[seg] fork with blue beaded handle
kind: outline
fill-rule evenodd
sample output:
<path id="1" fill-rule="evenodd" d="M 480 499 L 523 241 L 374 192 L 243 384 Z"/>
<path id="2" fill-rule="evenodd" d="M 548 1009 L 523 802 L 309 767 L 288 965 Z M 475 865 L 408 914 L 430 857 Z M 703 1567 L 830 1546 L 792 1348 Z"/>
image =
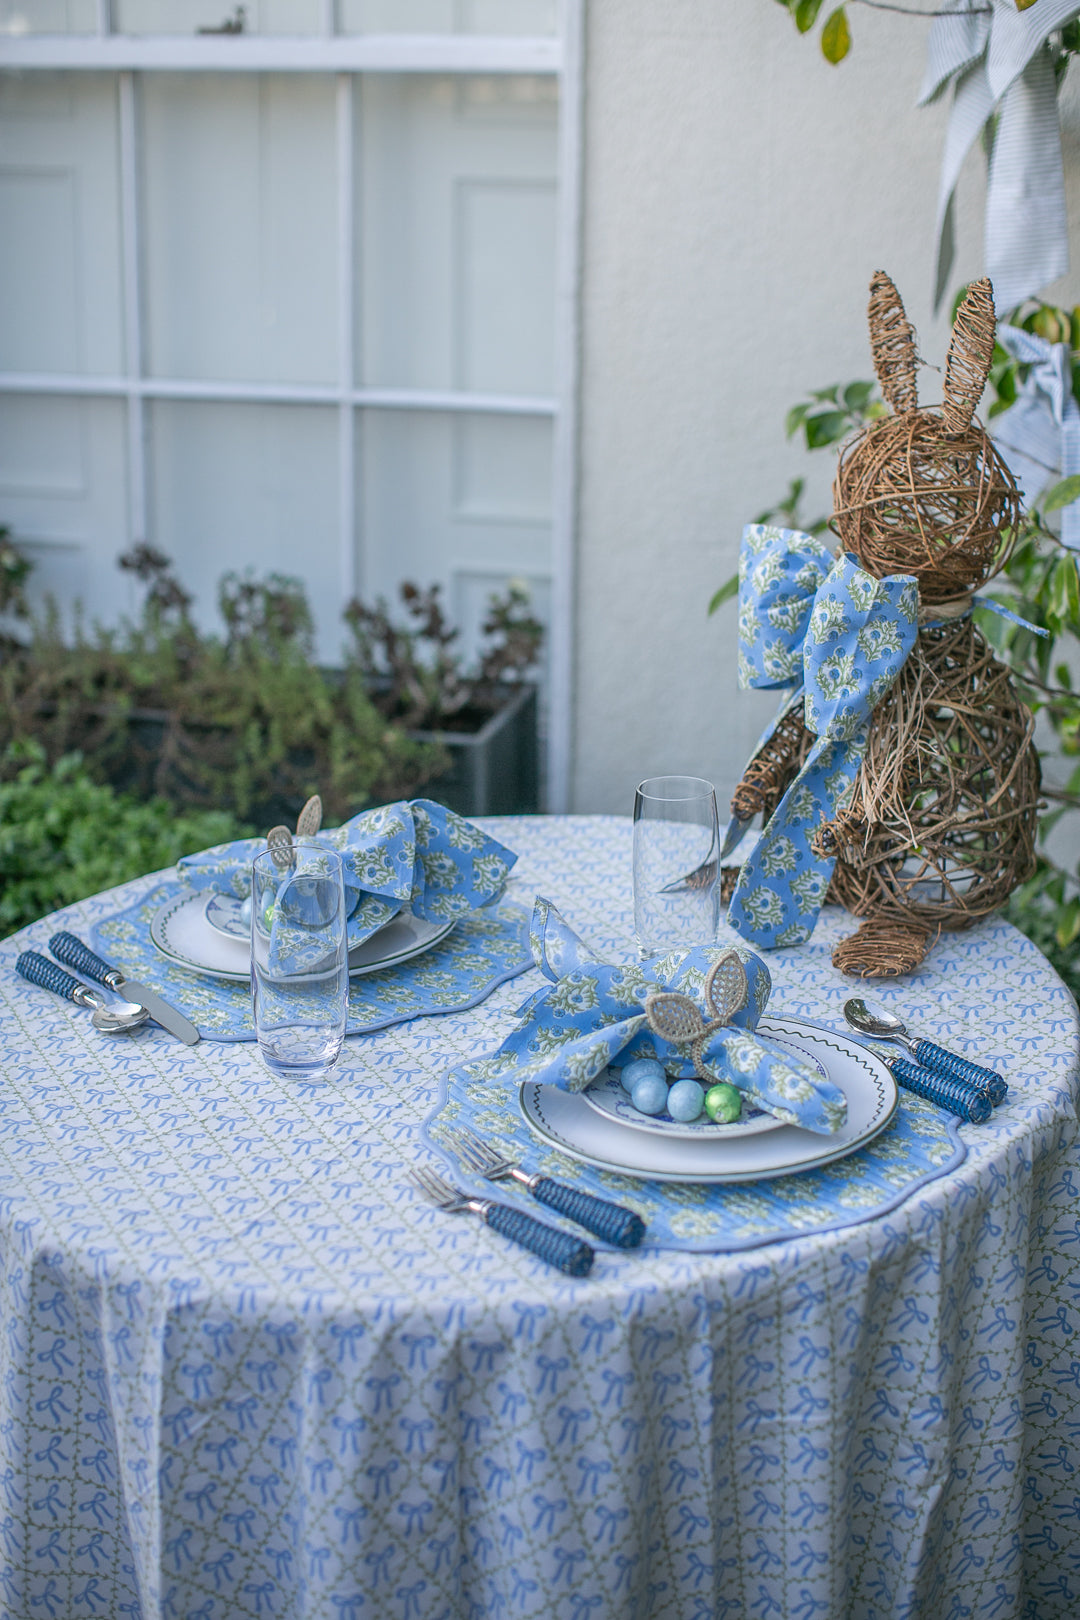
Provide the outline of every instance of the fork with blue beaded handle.
<path id="1" fill-rule="evenodd" d="M 851 1027 L 874 1039 L 886 1040 L 905 1048 L 921 1067 L 945 1078 L 974 1088 L 986 1096 L 992 1107 L 1004 1101 L 1008 1091 L 1007 1083 L 1001 1075 L 950 1052 L 923 1037 L 915 1037 L 909 1033 L 904 1022 L 896 1015 L 879 1008 L 870 1008 L 862 998 L 850 998 L 844 1005 L 844 1017 Z"/>
<path id="2" fill-rule="evenodd" d="M 594 1250 L 584 1240 L 538 1221 L 516 1207 L 477 1197 L 461 1191 L 427 1166 L 414 1166 L 407 1173 L 411 1182 L 428 1200 L 449 1213 L 471 1213 L 480 1216 L 489 1227 L 535 1254 L 567 1275 L 578 1277 L 588 1275 L 595 1258 Z"/>
<path id="3" fill-rule="evenodd" d="M 525 1187 L 534 1198 L 616 1247 L 627 1249 L 640 1247 L 646 1228 L 641 1217 L 632 1210 L 581 1192 L 556 1180 L 523 1170 L 466 1127 L 444 1127 L 443 1134 L 449 1145 L 465 1168 L 491 1181 L 510 1179 Z"/>

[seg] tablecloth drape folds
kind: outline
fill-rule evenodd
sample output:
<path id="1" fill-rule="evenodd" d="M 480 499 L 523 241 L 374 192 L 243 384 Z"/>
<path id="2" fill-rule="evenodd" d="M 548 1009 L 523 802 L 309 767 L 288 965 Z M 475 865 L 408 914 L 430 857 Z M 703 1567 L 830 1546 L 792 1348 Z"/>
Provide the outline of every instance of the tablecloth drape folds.
<path id="1" fill-rule="evenodd" d="M 1078 1027 L 1075 1006 L 1034 948 L 999 920 L 946 939 L 918 975 L 882 994 L 922 1029 L 976 1059 L 1003 1058 L 1011 1096 L 986 1127 L 966 1128 L 967 1162 L 880 1220 L 737 1254 L 602 1253 L 589 1280 L 569 1281 L 464 1217 L 447 1217 L 414 1197 L 402 1176 L 444 1070 L 499 1045 L 528 986 L 504 985 L 477 1009 L 355 1040 L 335 1085 L 286 1087 L 244 1046 L 182 1047 L 158 1029 L 106 1045 L 78 1009 L 16 979 L 11 964 L 62 924 L 82 933 L 115 894 L 41 922 L 0 947 L 0 1608 L 4 1620 L 371 1620 L 626 1620 L 892 1620 L 905 1615 L 1073 1620 L 1080 1609 L 1080 1157 L 1076 1137 Z M 611 957 L 631 955 L 628 821 L 585 818 L 492 824 L 519 852 L 524 883 L 561 898 L 573 927 Z M 847 988 L 827 957 L 847 921 L 826 910 L 811 942 L 769 960 L 778 1011 L 832 1021 Z"/>

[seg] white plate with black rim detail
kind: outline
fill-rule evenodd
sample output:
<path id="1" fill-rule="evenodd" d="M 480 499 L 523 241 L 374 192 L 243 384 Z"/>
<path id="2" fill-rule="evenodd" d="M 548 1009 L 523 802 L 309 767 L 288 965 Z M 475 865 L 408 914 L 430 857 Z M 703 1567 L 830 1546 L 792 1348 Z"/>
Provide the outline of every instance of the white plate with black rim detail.
<path id="1" fill-rule="evenodd" d="M 174 963 L 197 974 L 247 984 L 250 980 L 250 946 L 247 938 L 230 938 L 212 927 L 205 916 L 209 898 L 205 892 L 177 896 L 160 907 L 150 922 L 150 938 L 157 949 Z M 349 953 L 349 977 L 356 977 L 403 964 L 435 946 L 451 932 L 457 921 L 431 923 L 408 912 L 398 915 Z"/>
<path id="2" fill-rule="evenodd" d="M 864 1147 L 889 1125 L 898 1102 L 896 1082 L 884 1061 L 842 1032 L 793 1017 L 764 1017 L 757 1028 L 798 1054 L 824 1067 L 830 1080 L 844 1092 L 848 1105 L 848 1118 L 843 1129 L 828 1136 L 789 1125 L 751 1135 L 702 1135 L 689 1139 L 632 1128 L 591 1108 L 583 1095 L 528 1081 L 519 1090 L 519 1107 L 528 1126 L 543 1142 L 575 1159 L 601 1169 L 644 1180 L 677 1183 L 736 1184 L 771 1179 L 825 1166 Z"/>

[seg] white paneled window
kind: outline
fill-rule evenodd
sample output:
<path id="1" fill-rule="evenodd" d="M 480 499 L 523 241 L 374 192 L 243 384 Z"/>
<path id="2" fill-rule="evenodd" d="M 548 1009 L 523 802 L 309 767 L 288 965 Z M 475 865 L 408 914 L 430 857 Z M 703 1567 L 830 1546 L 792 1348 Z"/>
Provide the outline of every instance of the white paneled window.
<path id="1" fill-rule="evenodd" d="M 129 588 L 114 566 L 117 553 L 143 538 L 173 556 L 209 623 L 218 576 L 227 568 L 277 569 L 303 576 L 318 620 L 320 656 L 337 656 L 342 603 L 353 593 L 393 595 L 401 579 L 439 580 L 467 639 L 474 639 L 488 595 L 514 577 L 526 578 L 548 626 L 549 803 L 565 801 L 569 733 L 581 0 L 306 0 L 248 0 L 242 32 L 198 32 L 237 22 L 228 0 L 0 0 L 0 432 L 0 515 L 33 557 L 40 586 L 108 621 Z"/>

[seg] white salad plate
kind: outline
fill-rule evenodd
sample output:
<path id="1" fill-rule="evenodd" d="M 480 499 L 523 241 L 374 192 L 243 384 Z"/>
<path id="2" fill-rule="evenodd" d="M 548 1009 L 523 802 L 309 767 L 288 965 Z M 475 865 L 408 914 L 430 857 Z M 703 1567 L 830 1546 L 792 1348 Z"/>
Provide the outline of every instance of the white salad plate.
<path id="1" fill-rule="evenodd" d="M 205 914 L 207 921 L 215 931 L 227 937 L 248 941 L 250 937 L 250 906 L 245 916 L 244 908 L 247 903 L 236 896 L 212 893 L 206 903 Z"/>
<path id="2" fill-rule="evenodd" d="M 177 897 L 161 906 L 150 922 L 150 938 L 159 951 L 177 965 L 206 976 L 247 984 L 250 979 L 250 946 L 247 938 L 230 938 L 211 925 L 206 915 L 210 898 L 204 891 Z M 456 921 L 433 923 L 406 913 L 400 914 L 349 953 L 349 975 L 355 977 L 402 964 L 432 948 L 452 931 Z"/>
<path id="3" fill-rule="evenodd" d="M 828 1078 L 844 1092 L 848 1106 L 847 1124 L 838 1132 L 826 1135 L 790 1125 L 747 1135 L 720 1128 L 688 1138 L 632 1127 L 591 1107 L 585 1096 L 529 1081 L 520 1088 L 519 1105 L 524 1119 L 536 1136 L 570 1157 L 601 1169 L 652 1182 L 734 1184 L 771 1179 L 827 1165 L 864 1147 L 890 1123 L 898 1103 L 897 1085 L 885 1062 L 844 1033 L 799 1019 L 779 1016 L 760 1020 L 759 1030 L 825 1070 Z"/>
<path id="4" fill-rule="evenodd" d="M 739 1120 L 729 1124 L 716 1123 L 704 1112 L 698 1119 L 688 1122 L 675 1121 L 666 1114 L 654 1116 L 645 1115 L 635 1108 L 629 1095 L 623 1087 L 617 1070 L 609 1069 L 579 1095 L 592 1108 L 604 1116 L 634 1129 L 657 1135 L 695 1140 L 720 1133 L 727 1137 L 735 1135 L 746 1136 L 783 1127 L 783 1121 L 750 1105 L 745 1105 Z"/>

